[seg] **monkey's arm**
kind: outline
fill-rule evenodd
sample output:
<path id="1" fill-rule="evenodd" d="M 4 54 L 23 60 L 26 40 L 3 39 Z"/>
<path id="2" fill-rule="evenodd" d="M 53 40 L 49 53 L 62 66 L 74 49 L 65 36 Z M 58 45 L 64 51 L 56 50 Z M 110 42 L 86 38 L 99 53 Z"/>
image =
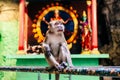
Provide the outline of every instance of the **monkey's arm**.
<path id="1" fill-rule="evenodd" d="M 60 71 L 68 66 L 64 63 L 59 64 L 55 59 L 55 58 L 52 54 L 51 49 L 50 51 L 50 46 L 49 45 L 44 43 L 43 45 L 45 49 L 45 54 L 44 52 L 46 60 L 50 66 L 50 69 L 48 70 L 57 69 L 59 71 Z"/>

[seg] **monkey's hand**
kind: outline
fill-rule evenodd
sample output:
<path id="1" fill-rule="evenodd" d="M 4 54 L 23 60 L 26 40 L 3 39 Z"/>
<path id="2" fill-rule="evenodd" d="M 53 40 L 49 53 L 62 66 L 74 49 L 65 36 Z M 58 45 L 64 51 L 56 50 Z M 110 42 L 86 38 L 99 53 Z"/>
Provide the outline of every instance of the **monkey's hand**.
<path id="1" fill-rule="evenodd" d="M 65 62 L 63 62 L 59 65 L 62 66 L 65 68 L 69 65 Z"/>
<path id="2" fill-rule="evenodd" d="M 68 64 L 66 62 L 62 62 L 60 65 L 51 67 L 47 67 L 46 70 L 50 72 L 53 71 L 59 71 L 59 72 L 65 69 L 66 67 L 67 69 Z"/>
<path id="3" fill-rule="evenodd" d="M 56 67 L 57 71 L 61 71 L 65 69 L 66 67 L 67 69 L 68 64 L 66 62 L 62 62 L 59 66 Z"/>

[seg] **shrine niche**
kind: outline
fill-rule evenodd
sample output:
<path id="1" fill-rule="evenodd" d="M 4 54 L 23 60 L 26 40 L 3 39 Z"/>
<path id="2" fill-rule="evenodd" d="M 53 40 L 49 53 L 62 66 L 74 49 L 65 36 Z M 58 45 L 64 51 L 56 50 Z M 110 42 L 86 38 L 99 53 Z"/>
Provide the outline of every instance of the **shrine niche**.
<path id="1" fill-rule="evenodd" d="M 47 23 L 49 23 L 50 21 L 50 19 L 56 20 L 57 19 L 56 17 L 56 19 L 52 17 L 56 16 L 53 14 L 56 14 L 60 16 L 58 17 L 60 20 L 60 18 L 64 21 L 65 29 L 65 34 L 67 42 L 68 43 L 72 43 L 76 36 L 78 31 L 78 18 L 77 20 L 78 16 L 77 11 L 72 8 L 74 7 L 70 7 L 70 9 L 67 9 L 59 5 L 59 3 L 56 3 L 56 5 L 52 6 L 51 7 L 48 5 L 46 5 L 50 7 L 44 8 L 46 9 L 44 9 L 39 11 L 37 15 L 34 16 L 37 17 L 33 20 L 33 24 L 32 26 L 33 28 L 34 38 L 36 38 L 38 43 L 42 42 L 44 40 L 46 31 L 48 30 L 48 26 Z M 45 20 L 42 19 L 45 18 Z M 48 22 L 46 23 L 44 22 Z M 59 12 L 56 12 L 57 11 Z"/>
<path id="2" fill-rule="evenodd" d="M 34 47 L 38 47 L 39 44 L 44 40 L 46 31 L 48 30 L 48 26 L 45 21 L 50 22 L 51 18 L 53 18 L 56 10 L 57 12 L 58 10 L 58 13 L 61 18 L 64 22 L 67 22 L 63 24 L 65 25 L 65 30 L 64 34 L 68 44 L 69 49 L 70 49 L 73 54 L 79 54 L 81 51 L 81 35 L 80 37 L 81 32 L 79 26 L 79 20 L 81 19 L 82 13 L 85 9 L 86 12 L 86 2 L 84 1 L 68 1 L 64 2 L 60 1 L 53 2 L 49 1 L 51 2 L 43 2 L 45 1 L 38 3 L 30 3 L 30 1 L 27 7 L 28 9 L 28 14 L 31 20 L 31 26 L 28 26 L 28 41 L 27 39 L 28 48 L 30 48 L 29 45 L 33 47 L 34 49 Z M 80 5 L 84 6 L 83 8 L 79 8 L 78 5 Z M 42 6 L 39 4 L 43 4 Z"/>
<path id="3" fill-rule="evenodd" d="M 49 27 L 47 23 L 55 19 L 55 15 L 59 16 L 58 19 L 62 20 L 65 26 L 65 32 L 64 32 L 66 40 L 67 40 L 68 46 L 71 52 L 71 53 L 76 54 L 80 54 L 83 48 L 82 43 L 82 31 L 80 27 L 79 26 L 81 25 L 80 21 L 82 21 L 82 15 L 83 11 L 85 11 L 87 16 L 86 17 L 87 23 L 88 21 L 88 25 L 92 30 L 91 35 L 90 47 L 87 51 L 87 49 L 84 50 L 88 52 L 87 54 L 99 54 L 98 47 L 97 32 L 97 28 L 96 7 L 96 1 L 82 1 L 76 0 L 78 1 L 49 1 L 47 2 L 43 1 L 35 2 L 29 1 L 27 4 L 25 11 L 26 15 L 27 15 L 26 22 L 24 22 L 24 17 L 19 20 L 23 23 L 19 26 L 25 26 L 23 24 L 25 23 L 26 26 L 24 27 L 25 29 L 25 30 L 21 27 L 19 28 L 21 28 L 19 32 L 22 32 L 22 33 L 19 34 L 19 51 L 25 50 L 26 51 L 27 49 L 31 49 L 31 46 L 33 49 L 37 49 L 40 43 L 43 42 L 44 38 L 45 38 L 45 34 Z M 24 10 L 25 5 L 22 5 L 21 11 L 21 16 L 23 16 Z M 24 31 L 26 32 L 23 33 L 23 31 Z M 95 5 L 90 5 L 93 4 Z M 22 4 L 22 2 L 20 3 Z M 94 19 L 91 19 L 92 18 Z M 23 35 L 24 34 L 24 37 Z"/>

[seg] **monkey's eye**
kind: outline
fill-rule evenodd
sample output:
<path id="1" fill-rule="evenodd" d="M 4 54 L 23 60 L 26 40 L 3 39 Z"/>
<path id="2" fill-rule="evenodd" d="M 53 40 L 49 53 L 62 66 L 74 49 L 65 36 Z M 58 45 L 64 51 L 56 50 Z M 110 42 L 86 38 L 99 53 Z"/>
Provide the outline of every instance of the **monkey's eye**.
<path id="1" fill-rule="evenodd" d="M 55 25 L 55 26 L 59 24 L 57 21 L 54 25 Z"/>
<path id="2" fill-rule="evenodd" d="M 64 23 L 61 22 L 58 24 L 62 25 Z"/>

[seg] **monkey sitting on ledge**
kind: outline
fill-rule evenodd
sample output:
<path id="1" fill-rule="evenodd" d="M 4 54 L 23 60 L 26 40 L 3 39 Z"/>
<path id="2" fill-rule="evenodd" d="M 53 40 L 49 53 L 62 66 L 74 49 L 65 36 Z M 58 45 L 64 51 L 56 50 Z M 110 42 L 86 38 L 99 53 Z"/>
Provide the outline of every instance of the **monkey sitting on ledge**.
<path id="1" fill-rule="evenodd" d="M 50 21 L 49 24 L 49 29 L 46 33 L 46 37 L 43 43 L 44 50 L 44 54 L 47 61 L 50 66 L 51 70 L 52 68 L 56 68 L 58 71 L 63 69 L 67 67 L 67 64 L 65 63 L 68 63 L 69 67 L 73 67 L 73 66 L 71 58 L 69 49 L 67 47 L 67 43 L 64 36 L 64 29 L 65 27 L 61 21 L 55 20 L 54 21 Z M 58 77 L 56 77 L 56 80 L 60 80 L 59 79 L 59 74 L 55 74 L 58 75 Z"/>

